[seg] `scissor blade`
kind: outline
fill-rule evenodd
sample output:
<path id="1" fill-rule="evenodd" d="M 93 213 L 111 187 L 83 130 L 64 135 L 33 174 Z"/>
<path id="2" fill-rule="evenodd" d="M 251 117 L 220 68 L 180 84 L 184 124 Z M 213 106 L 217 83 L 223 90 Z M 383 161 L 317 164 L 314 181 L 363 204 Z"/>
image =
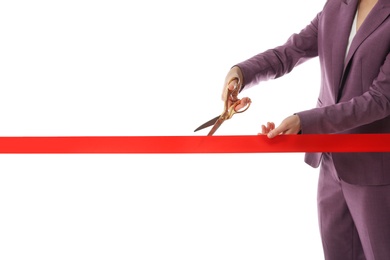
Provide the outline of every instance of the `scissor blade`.
<path id="1" fill-rule="evenodd" d="M 202 129 L 206 128 L 215 124 L 215 122 L 219 119 L 220 115 L 208 121 L 200 126 L 196 129 L 193 131 L 195 132 Z"/>
<path id="2" fill-rule="evenodd" d="M 220 118 L 219 118 L 214 125 L 208 134 L 208 136 L 212 136 L 221 125 L 225 120 Z"/>

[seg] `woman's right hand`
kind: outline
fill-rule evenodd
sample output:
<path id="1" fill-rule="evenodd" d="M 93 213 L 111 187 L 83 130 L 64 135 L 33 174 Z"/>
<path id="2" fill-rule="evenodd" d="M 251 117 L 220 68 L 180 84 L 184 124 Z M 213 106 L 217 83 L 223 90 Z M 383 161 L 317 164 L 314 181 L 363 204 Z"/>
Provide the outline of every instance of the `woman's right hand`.
<path id="1" fill-rule="evenodd" d="M 230 69 L 225 78 L 225 79 L 222 92 L 222 100 L 224 101 L 226 100 L 226 96 L 227 90 L 228 88 L 232 90 L 232 89 L 237 88 L 235 87 L 241 88 L 241 84 L 243 83 L 243 76 L 241 71 L 239 67 L 235 66 Z"/>
<path id="2" fill-rule="evenodd" d="M 228 90 L 238 89 L 240 91 L 241 88 L 243 83 L 243 76 L 241 71 L 239 67 L 235 66 L 230 69 L 230 70 L 227 75 L 226 75 L 222 93 L 222 100 L 224 101 L 228 98 L 228 106 L 237 101 L 237 97 L 233 97 L 232 95 L 228 97 L 227 97 Z M 251 102 L 251 100 L 247 97 L 245 97 L 241 99 L 241 103 L 240 104 L 236 106 L 235 110 L 238 111 L 243 108 L 247 106 L 247 104 Z"/>

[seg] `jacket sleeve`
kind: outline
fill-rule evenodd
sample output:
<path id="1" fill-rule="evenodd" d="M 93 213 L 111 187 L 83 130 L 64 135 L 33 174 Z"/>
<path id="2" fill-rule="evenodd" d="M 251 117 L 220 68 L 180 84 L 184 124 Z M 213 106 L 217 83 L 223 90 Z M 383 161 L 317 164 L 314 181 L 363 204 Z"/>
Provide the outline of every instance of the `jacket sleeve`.
<path id="1" fill-rule="evenodd" d="M 381 129 L 385 132 L 390 124 L 390 120 L 378 121 L 390 116 L 390 53 L 388 53 L 385 60 L 380 69 L 378 75 L 374 80 L 368 90 L 361 95 L 355 97 L 348 101 L 309 110 L 297 113 L 300 118 L 302 133 L 307 134 L 315 133 L 322 134 L 337 133 L 355 130 L 354 132 L 362 132 L 355 129 L 362 126 L 366 126 L 366 130 L 370 131 L 368 124 L 375 122 L 381 127 L 372 127 L 376 132 Z"/>
<path id="2" fill-rule="evenodd" d="M 320 12 L 312 22 L 297 34 L 291 35 L 285 44 L 254 56 L 236 65 L 241 69 L 243 76 L 243 89 L 251 87 L 258 84 L 259 82 L 277 78 L 288 73 L 296 66 L 309 59 L 318 55 L 318 27 Z"/>

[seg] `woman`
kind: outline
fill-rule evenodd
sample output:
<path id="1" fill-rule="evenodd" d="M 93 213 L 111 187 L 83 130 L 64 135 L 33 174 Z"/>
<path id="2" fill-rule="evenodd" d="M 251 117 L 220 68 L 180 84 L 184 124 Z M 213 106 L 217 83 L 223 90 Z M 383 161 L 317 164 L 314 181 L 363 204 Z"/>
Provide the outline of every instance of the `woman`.
<path id="1" fill-rule="evenodd" d="M 293 34 L 284 45 L 268 50 L 234 66 L 227 74 L 223 93 L 229 88 L 239 87 L 244 90 L 262 81 L 279 77 L 289 72 L 296 66 L 310 58 L 318 56 L 321 68 L 321 85 L 317 108 L 296 113 L 284 119 L 277 128 L 272 122 L 262 126 L 262 133 L 272 138 L 280 134 L 385 133 L 390 133 L 390 0 L 328 0 L 323 9 L 307 27 L 297 34 Z M 332 260 L 366 259 L 385 260 L 390 259 L 390 153 L 310 153 L 305 156 L 305 162 L 314 167 L 321 165 L 318 190 L 318 201 L 319 223 L 323 244 L 325 259 Z M 247 98 L 243 98 L 242 106 L 251 101 Z"/>

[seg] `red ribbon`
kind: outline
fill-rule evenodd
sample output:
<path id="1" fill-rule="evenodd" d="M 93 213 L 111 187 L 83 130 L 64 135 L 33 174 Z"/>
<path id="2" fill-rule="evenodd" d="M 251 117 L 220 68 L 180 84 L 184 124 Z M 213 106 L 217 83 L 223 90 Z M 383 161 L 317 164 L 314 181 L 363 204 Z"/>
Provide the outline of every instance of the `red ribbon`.
<path id="1" fill-rule="evenodd" d="M 281 135 L 269 140 L 265 135 L 245 136 L 74 136 L 52 137 L 0 137 L 0 153 L 15 154 L 42 154 L 51 153 L 59 154 L 80 153 L 98 153 L 102 154 L 121 153 L 135 153 L 140 154 L 163 153 L 273 153 L 296 152 L 390 152 L 390 134 L 331 134 L 327 135 Z"/>

